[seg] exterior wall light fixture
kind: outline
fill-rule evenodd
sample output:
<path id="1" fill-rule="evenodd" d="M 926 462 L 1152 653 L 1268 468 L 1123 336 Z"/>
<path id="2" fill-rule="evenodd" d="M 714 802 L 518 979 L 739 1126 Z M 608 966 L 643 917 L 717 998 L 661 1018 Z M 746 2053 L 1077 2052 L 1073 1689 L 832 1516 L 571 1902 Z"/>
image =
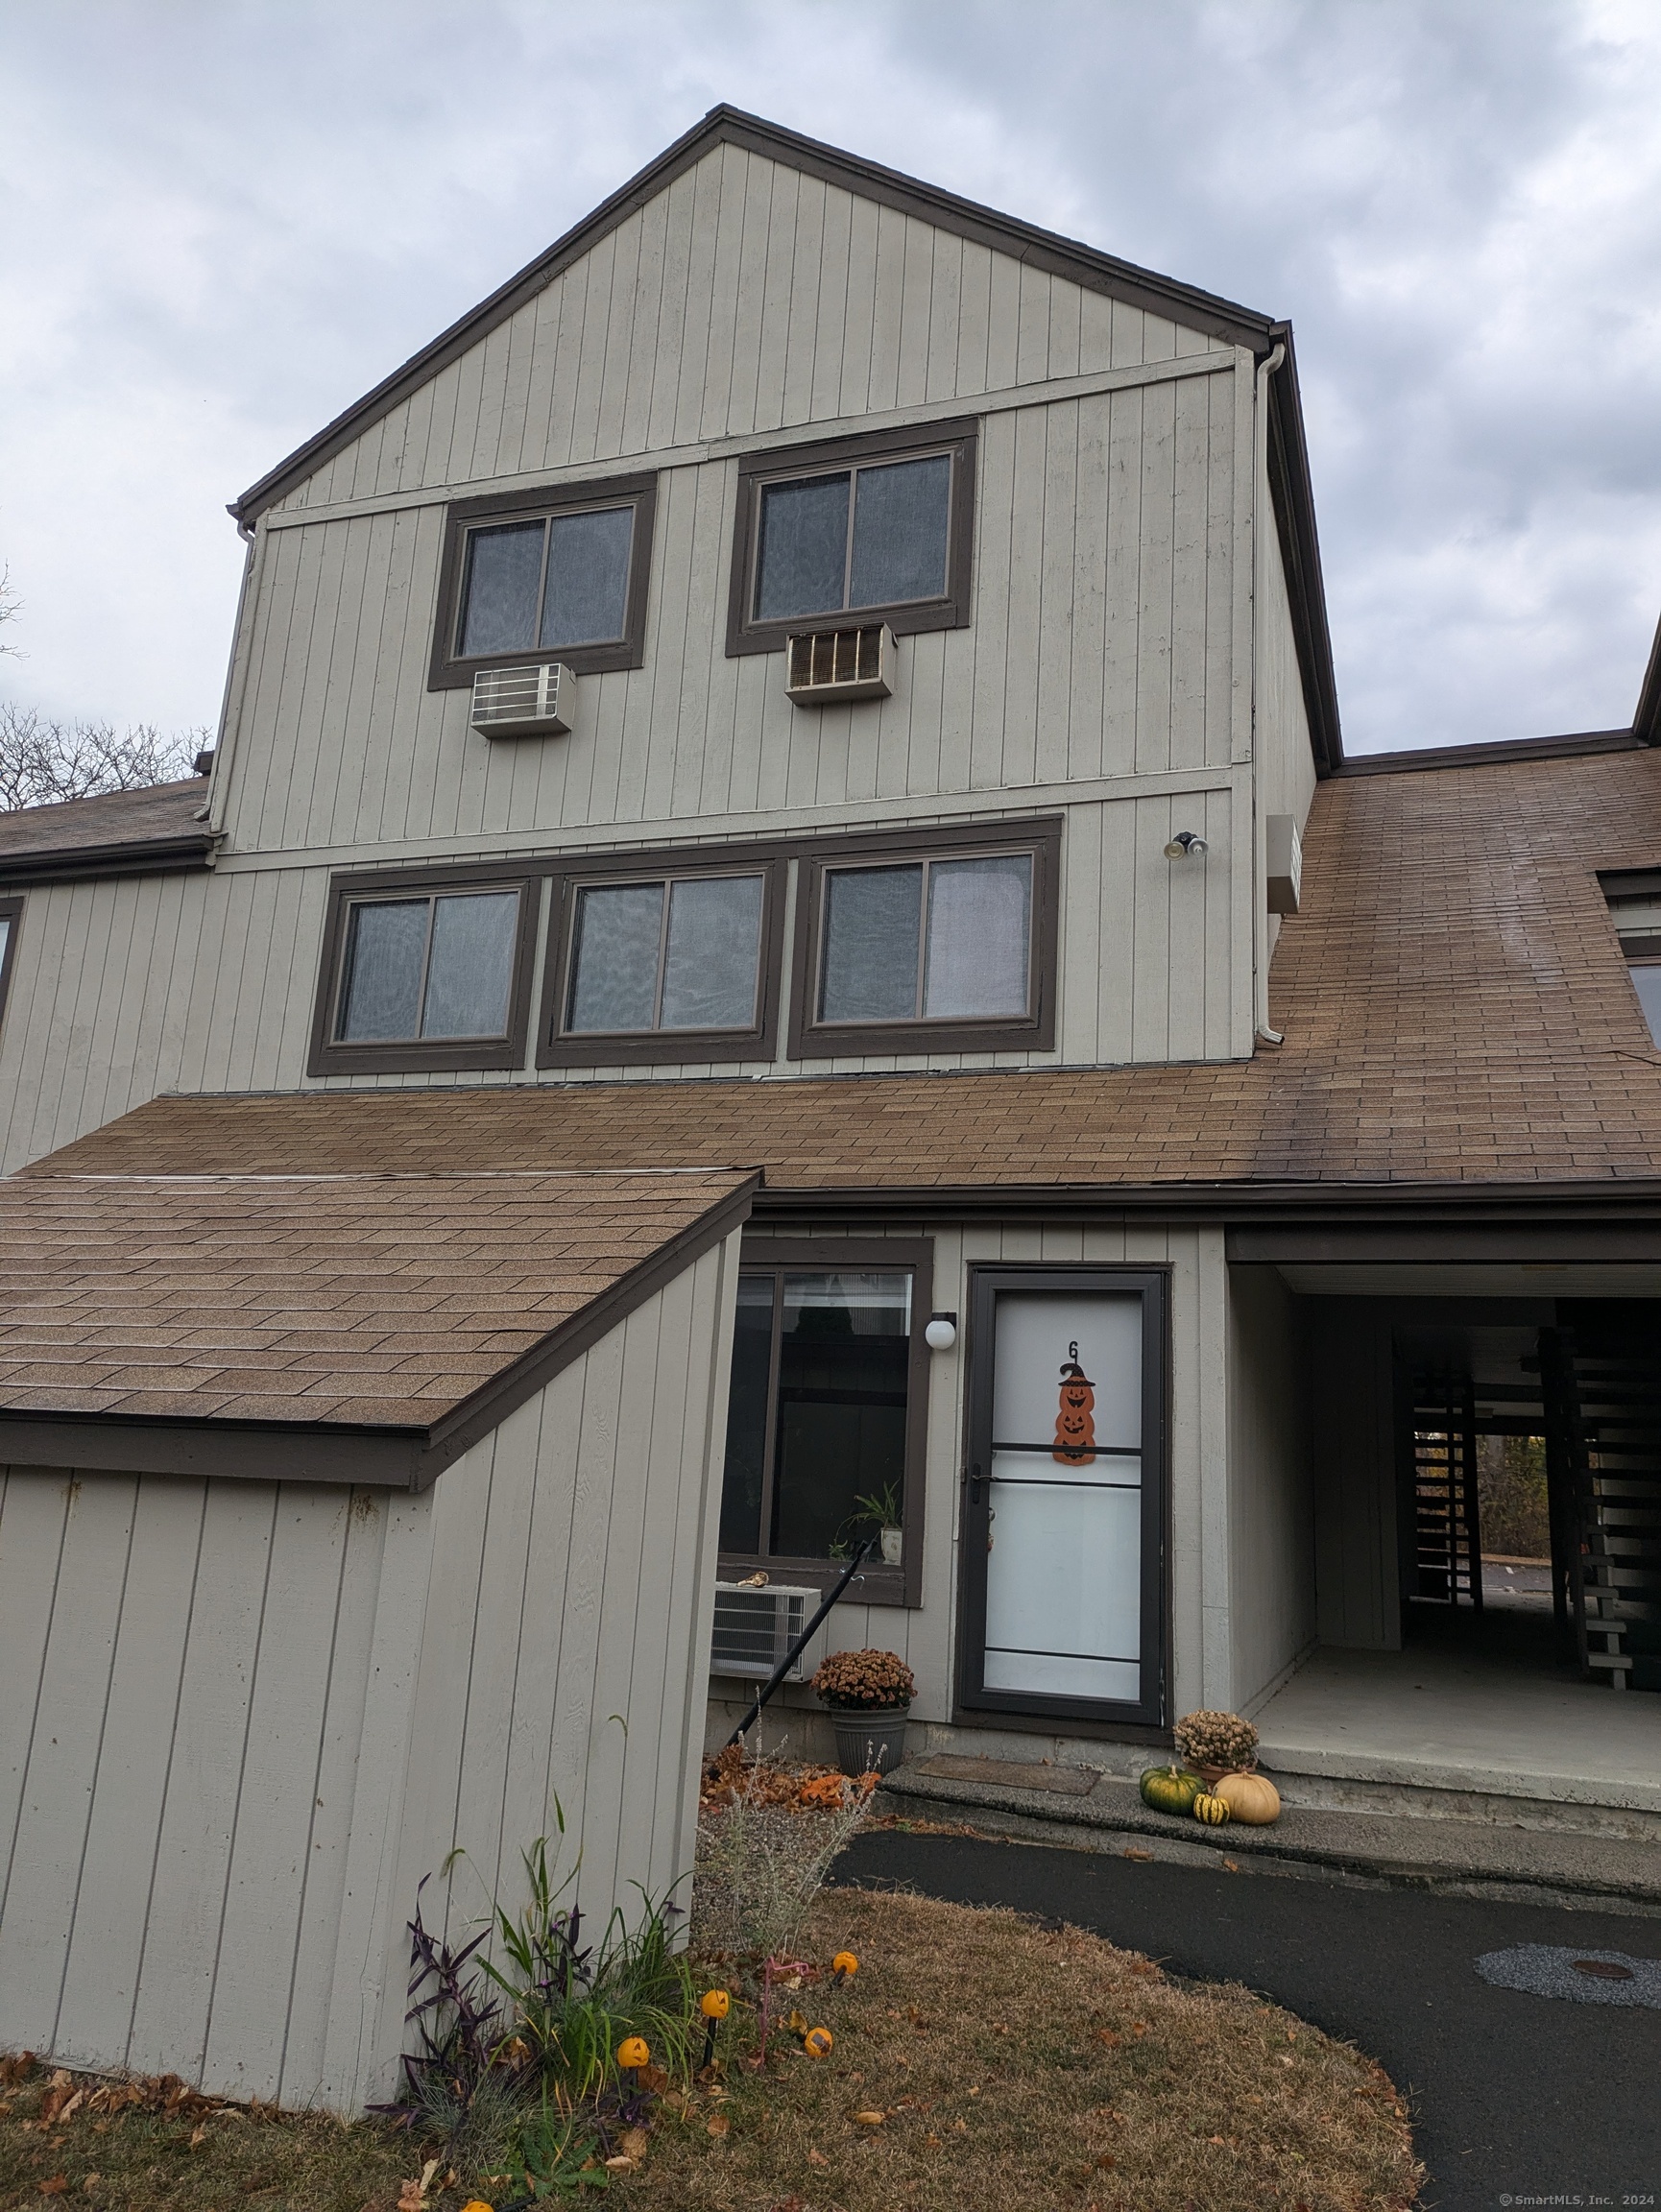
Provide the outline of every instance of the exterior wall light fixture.
<path id="1" fill-rule="evenodd" d="M 931 1350 L 938 1352 L 948 1352 L 955 1345 L 957 1338 L 956 1312 L 936 1311 L 932 1313 L 925 1331 L 926 1341 Z"/>
<path id="2" fill-rule="evenodd" d="M 1176 833 L 1164 849 L 1165 856 L 1172 861 L 1192 857 L 1203 857 L 1208 850 L 1207 840 L 1192 831 L 1184 830 Z"/>

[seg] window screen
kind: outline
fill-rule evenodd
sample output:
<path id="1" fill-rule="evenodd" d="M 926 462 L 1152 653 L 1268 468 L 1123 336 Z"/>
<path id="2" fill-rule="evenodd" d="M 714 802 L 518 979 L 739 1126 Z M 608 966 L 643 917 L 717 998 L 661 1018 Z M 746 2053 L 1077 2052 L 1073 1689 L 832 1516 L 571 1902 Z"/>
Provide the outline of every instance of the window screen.
<path id="1" fill-rule="evenodd" d="M 826 871 L 818 1020 L 828 1024 L 1025 1016 L 1030 1004 L 1032 854 L 1023 853 Z"/>
<path id="2" fill-rule="evenodd" d="M 586 885 L 577 892 L 565 1024 L 566 1035 L 750 1028 L 757 1019 L 764 881 L 759 872 L 727 877 L 670 878 L 644 883 Z"/>
<path id="3" fill-rule="evenodd" d="M 552 650 L 615 642 L 625 637 L 636 508 L 633 504 L 480 526 L 468 531 L 456 645 L 458 658 L 471 659 L 520 651 Z"/>
<path id="4" fill-rule="evenodd" d="M 752 613 L 758 622 L 788 619 L 937 599 L 947 592 L 953 459 L 946 452 L 766 484 L 760 489 Z"/>
<path id="5" fill-rule="evenodd" d="M 343 1044 L 396 1043 L 504 1037 L 507 1027 L 519 908 L 518 891 L 493 891 L 357 902 L 351 904 L 334 1039 Z"/>

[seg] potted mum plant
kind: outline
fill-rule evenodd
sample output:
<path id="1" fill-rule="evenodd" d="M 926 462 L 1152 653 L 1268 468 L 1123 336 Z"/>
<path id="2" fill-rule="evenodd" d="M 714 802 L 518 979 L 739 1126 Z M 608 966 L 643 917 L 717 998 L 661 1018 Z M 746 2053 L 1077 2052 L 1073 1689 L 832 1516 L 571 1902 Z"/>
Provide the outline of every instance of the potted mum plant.
<path id="1" fill-rule="evenodd" d="M 1253 1724 L 1234 1714 L 1201 1709 L 1186 1716 L 1175 1723 L 1172 1735 L 1188 1767 L 1213 1787 L 1227 1775 L 1250 1773 L 1255 1767 L 1260 1735 Z"/>
<path id="2" fill-rule="evenodd" d="M 838 1765 L 849 1775 L 891 1771 L 903 1760 L 906 1719 L 915 1689 L 914 1673 L 895 1653 L 874 1648 L 834 1652 L 823 1660 L 810 1684 L 830 1712 L 835 1734 Z"/>

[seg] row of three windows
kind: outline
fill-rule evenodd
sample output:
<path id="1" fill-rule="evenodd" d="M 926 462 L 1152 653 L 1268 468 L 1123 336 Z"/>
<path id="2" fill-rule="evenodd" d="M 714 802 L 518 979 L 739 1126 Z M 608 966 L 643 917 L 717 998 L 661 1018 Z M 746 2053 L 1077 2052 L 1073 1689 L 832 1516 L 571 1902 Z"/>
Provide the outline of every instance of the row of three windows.
<path id="1" fill-rule="evenodd" d="M 1047 1043 L 1047 955 L 1056 829 L 1047 822 L 1020 840 L 969 833 L 923 854 L 803 852 L 804 915 L 790 1048 L 797 1056 L 928 1044 Z M 765 1058 L 774 1052 L 787 851 L 777 848 L 645 875 L 636 862 L 554 872 L 554 917 L 538 1058 L 542 1066 L 626 1059 Z M 436 872 L 417 878 L 336 880 L 312 1071 L 334 1068 L 522 1065 L 541 874 L 467 884 Z"/>

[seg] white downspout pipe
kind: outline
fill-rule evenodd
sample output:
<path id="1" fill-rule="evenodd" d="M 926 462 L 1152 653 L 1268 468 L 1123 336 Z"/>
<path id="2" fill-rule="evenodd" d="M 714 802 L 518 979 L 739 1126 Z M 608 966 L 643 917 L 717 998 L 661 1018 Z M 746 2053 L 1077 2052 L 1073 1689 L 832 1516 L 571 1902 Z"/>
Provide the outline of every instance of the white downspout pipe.
<path id="1" fill-rule="evenodd" d="M 1264 588 L 1264 531 L 1272 524 L 1265 495 L 1262 501 L 1264 511 L 1255 515 L 1253 537 L 1253 866 L 1256 878 L 1259 848 L 1259 797 L 1262 753 L 1257 734 L 1257 702 L 1262 658 Z M 1257 370 L 1254 420 L 1254 509 L 1267 489 L 1267 382 L 1286 360 L 1286 345 L 1278 341 Z M 1256 983 L 1256 1037 L 1274 1047 L 1284 1043 L 1284 1034 L 1268 1026 L 1266 920 L 1258 895 L 1260 886 L 1254 879 L 1254 934 L 1258 949 Z"/>

